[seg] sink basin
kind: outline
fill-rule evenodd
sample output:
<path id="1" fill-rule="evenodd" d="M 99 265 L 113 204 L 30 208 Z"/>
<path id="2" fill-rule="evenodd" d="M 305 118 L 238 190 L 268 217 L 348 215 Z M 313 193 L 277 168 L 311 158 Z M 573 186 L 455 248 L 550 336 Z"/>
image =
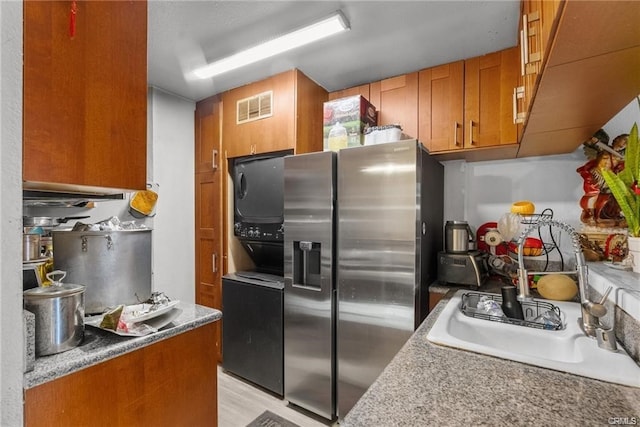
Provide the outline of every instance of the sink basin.
<path id="1" fill-rule="evenodd" d="M 558 330 L 539 329 L 466 316 L 460 309 L 463 295 L 469 291 L 461 290 L 448 302 L 427 335 L 427 339 L 432 343 L 502 358 L 609 382 L 640 388 L 640 368 L 619 345 L 615 352 L 598 347 L 596 339 L 587 337 L 580 328 L 581 309 L 579 303 L 552 301 L 560 309 L 564 321 L 562 329 Z M 483 294 L 496 297 L 496 294 Z"/>

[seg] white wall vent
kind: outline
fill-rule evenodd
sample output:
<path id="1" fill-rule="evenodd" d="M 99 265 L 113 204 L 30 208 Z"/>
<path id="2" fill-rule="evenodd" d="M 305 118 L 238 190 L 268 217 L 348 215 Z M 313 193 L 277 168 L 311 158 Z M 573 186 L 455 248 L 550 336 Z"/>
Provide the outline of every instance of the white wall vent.
<path id="1" fill-rule="evenodd" d="M 272 116 L 272 99 L 273 91 L 269 91 L 254 96 L 237 101 L 237 124 L 240 124 L 265 118 Z"/>

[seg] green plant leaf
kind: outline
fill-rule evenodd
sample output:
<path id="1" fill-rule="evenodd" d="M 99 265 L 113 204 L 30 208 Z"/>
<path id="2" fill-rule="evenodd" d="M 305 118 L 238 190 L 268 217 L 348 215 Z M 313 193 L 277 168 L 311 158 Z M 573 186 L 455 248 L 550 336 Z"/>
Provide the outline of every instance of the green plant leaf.
<path id="1" fill-rule="evenodd" d="M 622 180 L 620 176 L 607 169 L 603 169 L 602 174 L 615 199 L 618 203 L 627 221 L 629 232 L 635 236 L 640 236 L 640 213 L 639 209 L 640 205 L 639 196 L 635 195 L 631 190 L 629 186 Z"/>

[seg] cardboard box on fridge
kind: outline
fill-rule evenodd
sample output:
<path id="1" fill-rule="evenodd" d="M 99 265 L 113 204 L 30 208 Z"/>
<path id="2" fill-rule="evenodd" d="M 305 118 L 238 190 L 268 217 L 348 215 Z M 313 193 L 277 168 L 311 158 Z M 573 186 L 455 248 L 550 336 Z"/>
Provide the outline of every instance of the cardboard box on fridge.
<path id="1" fill-rule="evenodd" d="M 324 103 L 323 126 L 323 146 L 325 151 L 331 150 L 336 151 L 342 148 L 364 145 L 364 134 L 366 129 L 377 125 L 377 113 L 376 109 L 367 99 L 359 95 L 329 101 Z"/>

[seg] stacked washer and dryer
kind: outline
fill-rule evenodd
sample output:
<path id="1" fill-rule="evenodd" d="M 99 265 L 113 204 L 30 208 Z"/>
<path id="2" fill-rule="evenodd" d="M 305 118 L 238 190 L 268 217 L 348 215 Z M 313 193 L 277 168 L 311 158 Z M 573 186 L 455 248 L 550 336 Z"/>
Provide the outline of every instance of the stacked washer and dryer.
<path id="1" fill-rule="evenodd" d="M 232 172 L 234 187 L 234 234 L 255 265 L 254 269 L 237 271 L 222 277 L 222 309 L 224 314 L 222 332 L 223 369 L 281 396 L 284 394 L 283 329 L 283 250 L 284 240 L 283 221 L 284 156 L 291 152 L 279 152 L 234 159 Z"/>

